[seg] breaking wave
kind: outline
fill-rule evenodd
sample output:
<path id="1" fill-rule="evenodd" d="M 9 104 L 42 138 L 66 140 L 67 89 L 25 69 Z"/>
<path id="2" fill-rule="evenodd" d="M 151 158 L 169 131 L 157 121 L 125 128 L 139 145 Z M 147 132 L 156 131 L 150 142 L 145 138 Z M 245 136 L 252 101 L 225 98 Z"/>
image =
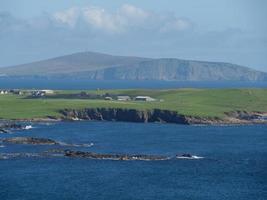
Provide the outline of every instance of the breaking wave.
<path id="1" fill-rule="evenodd" d="M 23 128 L 26 130 L 32 129 L 34 127 L 30 125 L 27 125 Z"/>
<path id="2" fill-rule="evenodd" d="M 203 159 L 204 157 L 193 155 L 189 156 L 185 156 L 181 155 L 182 156 L 176 156 L 177 159 Z"/>
<path id="3" fill-rule="evenodd" d="M 59 142 L 58 141 L 59 145 L 64 146 L 79 147 L 90 147 L 94 146 L 94 143 L 90 143 L 80 144 L 72 144 L 63 142 Z"/>

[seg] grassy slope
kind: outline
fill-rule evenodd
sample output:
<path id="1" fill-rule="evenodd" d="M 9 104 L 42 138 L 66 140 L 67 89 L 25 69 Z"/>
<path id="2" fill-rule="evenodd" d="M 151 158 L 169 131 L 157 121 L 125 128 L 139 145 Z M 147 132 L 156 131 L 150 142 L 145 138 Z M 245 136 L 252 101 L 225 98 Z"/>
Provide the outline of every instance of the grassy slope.
<path id="1" fill-rule="evenodd" d="M 121 102 L 115 101 L 93 100 L 65 99 L 26 99 L 22 96 L 10 95 L 0 95 L 0 118 L 9 119 L 18 119 L 33 118 L 51 116 L 59 116 L 57 110 L 65 108 L 78 108 L 109 107 L 142 109 L 140 110 L 157 108 L 177 111 L 182 114 L 198 116 L 223 117 L 225 112 L 238 110 L 255 111 L 260 111 L 267 112 L 267 89 L 179 89 L 177 90 L 119 90 L 97 91 L 89 91 L 92 93 L 96 93 L 100 94 L 105 92 L 119 94 L 123 94 L 132 96 L 143 95 L 147 95 L 159 99 L 163 99 L 165 102 Z M 59 91 L 59 93 L 75 93 L 81 91 Z"/>

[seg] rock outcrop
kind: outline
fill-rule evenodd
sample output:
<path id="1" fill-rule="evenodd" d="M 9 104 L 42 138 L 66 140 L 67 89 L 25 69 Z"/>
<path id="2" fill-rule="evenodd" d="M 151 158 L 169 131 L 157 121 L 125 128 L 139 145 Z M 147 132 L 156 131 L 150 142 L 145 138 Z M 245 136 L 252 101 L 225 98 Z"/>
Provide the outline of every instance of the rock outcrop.
<path id="1" fill-rule="evenodd" d="M 41 158 L 46 157 L 57 157 L 76 158 L 91 159 L 106 160 L 127 161 L 161 161 L 166 160 L 173 159 L 173 157 L 162 156 L 158 155 L 137 155 L 117 154 L 104 154 L 89 152 L 67 150 L 66 150 L 57 149 L 59 150 L 52 150 L 44 152 L 34 153 L 26 153 L 22 152 L 16 153 L 0 153 L 0 159 L 5 159 L 22 158 L 37 157 Z"/>
<path id="2" fill-rule="evenodd" d="M 73 120 L 77 119 L 84 120 L 116 121 L 133 122 L 156 122 L 184 124 L 188 124 L 188 122 L 187 118 L 183 115 L 181 115 L 174 111 L 162 110 L 157 109 L 151 110 L 146 110 L 144 111 L 133 109 L 111 108 L 90 108 L 86 109 L 76 110 L 70 109 L 66 109 L 59 112 L 65 117 L 62 118 L 66 119 Z"/>
<path id="3" fill-rule="evenodd" d="M 0 152 L 0 159 L 24 158 L 35 157 L 58 157 L 81 158 L 89 159 L 110 160 L 133 161 L 159 161 L 173 159 L 177 158 L 178 159 L 197 159 L 204 158 L 188 154 L 181 154 L 180 156 L 176 155 L 176 157 L 172 156 L 157 155 L 137 154 L 126 154 L 106 153 L 108 154 L 91 152 L 76 150 L 74 150 L 59 148 L 57 149 L 49 149 L 43 152 L 33 152 L 27 153 L 23 152 L 3 153 Z M 61 145 L 61 143 L 55 141 L 50 139 L 44 138 L 22 137 L 13 137 L 11 138 L 0 139 L 0 142 L 7 144 L 20 145 L 20 144 L 41 145 Z M 76 145 L 72 147 L 85 147 L 82 145 Z M 67 146 L 64 143 L 63 146 Z"/>
<path id="4" fill-rule="evenodd" d="M 91 152 L 79 151 L 75 150 L 57 149 L 50 149 L 50 150 L 42 152 L 33 152 L 27 153 L 23 152 L 7 153 L 0 153 L 0 160 L 3 159 L 25 158 L 36 157 L 42 158 L 49 157 L 57 157 L 74 158 L 91 159 L 104 160 L 125 161 L 164 161 L 168 160 L 185 159 L 203 159 L 204 157 L 188 154 L 189 153 L 173 156 L 154 155 L 138 154 L 107 154 Z"/>
<path id="5" fill-rule="evenodd" d="M 65 150 L 64 156 L 68 157 L 72 157 L 85 158 L 92 159 L 111 160 L 136 160 L 151 161 L 166 160 L 170 159 L 169 157 L 165 156 L 147 155 L 142 155 L 140 154 L 136 155 L 118 154 L 104 154 L 89 152 L 77 151 Z"/>
<path id="6" fill-rule="evenodd" d="M 13 144 L 23 144 L 40 145 L 54 145 L 59 144 L 59 143 L 53 140 L 45 138 L 41 138 L 25 137 L 14 137 L 10 138 L 7 138 L 0 140 L 4 143 Z"/>
<path id="7" fill-rule="evenodd" d="M 4 123 L 0 124 L 0 133 L 9 133 L 10 130 L 20 130 L 24 129 L 24 126 L 20 124 L 12 123 Z"/>

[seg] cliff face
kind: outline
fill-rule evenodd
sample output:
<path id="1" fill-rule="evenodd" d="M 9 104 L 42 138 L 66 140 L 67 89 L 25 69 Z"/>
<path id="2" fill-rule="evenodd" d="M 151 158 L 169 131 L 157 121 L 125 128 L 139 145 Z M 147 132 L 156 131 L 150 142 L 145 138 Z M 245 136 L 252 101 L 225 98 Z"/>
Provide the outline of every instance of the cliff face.
<path id="1" fill-rule="evenodd" d="M 66 109 L 61 111 L 65 119 L 69 119 L 73 120 L 77 119 L 86 120 L 98 120 L 113 121 L 136 122 L 161 122 L 183 124 L 188 124 L 188 120 L 187 119 L 184 115 L 180 115 L 176 112 L 172 111 L 162 110 L 157 109 L 149 111 L 143 111 L 132 109 L 123 109 L 117 108 L 119 109 L 111 108 L 91 108 L 89 109 L 76 110 L 72 110 Z"/>
<path id="2" fill-rule="evenodd" d="M 267 81 L 267 74 L 265 73 L 249 69 L 249 68 L 227 63 L 211 62 L 193 61 L 174 59 L 153 59 L 155 60 L 144 61 L 133 65 L 110 68 L 105 69 L 101 70 L 92 71 L 88 73 L 83 73 L 77 76 L 86 76 L 92 79 L 115 80 L 162 80 L 185 81 Z"/>
<path id="3" fill-rule="evenodd" d="M 226 114 L 225 118 L 207 117 L 202 117 L 188 116 L 182 115 L 177 112 L 173 111 L 156 109 L 152 110 L 138 110 L 132 109 L 110 108 L 88 108 L 86 109 L 69 109 L 61 110 L 60 112 L 63 116 L 63 120 L 87 120 L 110 121 L 135 122 L 147 123 L 148 122 L 172 123 L 179 124 L 184 124 L 188 125 L 193 124 L 258 124 L 267 123 L 267 113 L 260 113 L 240 111 L 232 112 Z"/>

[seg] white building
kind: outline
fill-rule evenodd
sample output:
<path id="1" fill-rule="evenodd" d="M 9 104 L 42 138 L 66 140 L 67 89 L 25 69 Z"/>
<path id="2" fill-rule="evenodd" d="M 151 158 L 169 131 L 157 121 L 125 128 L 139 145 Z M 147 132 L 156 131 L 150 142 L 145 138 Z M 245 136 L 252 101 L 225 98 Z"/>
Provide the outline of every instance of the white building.
<path id="1" fill-rule="evenodd" d="M 41 90 L 41 92 L 44 92 L 46 94 L 54 94 L 54 91 L 52 90 L 44 89 L 46 90 Z"/>
<path id="2" fill-rule="evenodd" d="M 129 101 L 132 99 L 128 96 L 117 96 L 117 100 L 120 101 Z"/>
<path id="3" fill-rule="evenodd" d="M 112 97 L 105 97 L 105 100 L 109 100 L 109 101 L 113 100 Z"/>
<path id="4" fill-rule="evenodd" d="M 8 94 L 8 91 L 6 90 L 0 90 L 0 94 Z"/>
<path id="5" fill-rule="evenodd" d="M 137 101 L 151 101 L 149 102 L 153 101 L 155 101 L 157 100 L 153 98 L 148 96 L 136 96 L 135 99 Z"/>

